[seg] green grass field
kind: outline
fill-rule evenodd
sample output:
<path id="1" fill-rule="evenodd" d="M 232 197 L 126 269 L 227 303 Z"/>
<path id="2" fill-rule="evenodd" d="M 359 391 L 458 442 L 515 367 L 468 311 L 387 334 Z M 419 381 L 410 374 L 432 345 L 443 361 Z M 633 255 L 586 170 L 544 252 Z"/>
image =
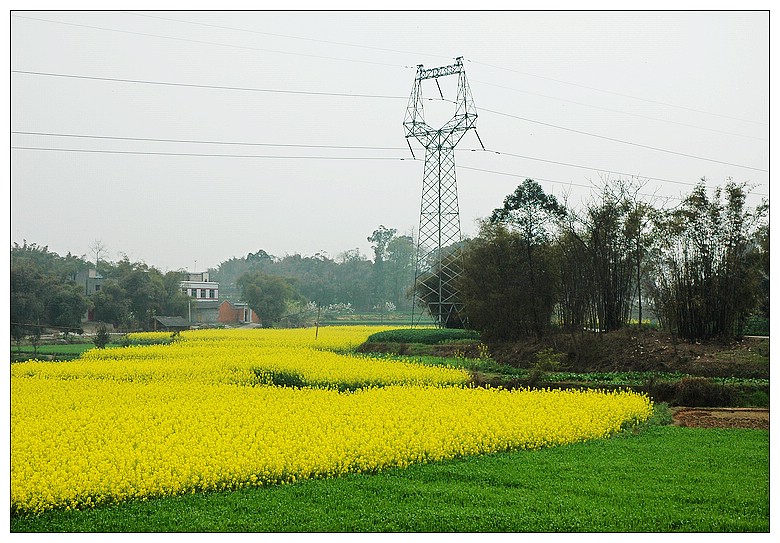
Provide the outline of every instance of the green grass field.
<path id="1" fill-rule="evenodd" d="M 38 347 L 37 352 L 29 345 L 24 345 L 19 348 L 13 347 L 10 354 L 12 361 L 19 361 L 31 359 L 49 359 L 57 361 L 71 360 L 77 358 L 86 351 L 97 347 L 93 343 L 89 342 L 84 343 L 62 344 L 45 344 Z M 117 348 L 123 346 L 118 343 L 110 343 L 105 348 Z"/>
<path id="2" fill-rule="evenodd" d="M 75 343 L 71 344 L 45 345 L 40 345 L 37 350 L 38 354 L 48 355 L 49 354 L 57 354 L 78 355 L 89 349 L 95 348 L 94 343 Z M 12 352 L 34 353 L 34 349 L 30 345 L 19 348 L 12 348 Z"/>
<path id="3" fill-rule="evenodd" d="M 310 480 L 298 484 L 125 503 L 87 511 L 54 511 L 44 514 L 11 517 L 11 532 L 489 532 L 765 532 L 769 530 L 769 436 L 767 431 L 698 429 L 651 425 L 615 438 L 541 450 L 505 453 L 391 470 L 375 475 L 355 475 L 333 480 Z"/>

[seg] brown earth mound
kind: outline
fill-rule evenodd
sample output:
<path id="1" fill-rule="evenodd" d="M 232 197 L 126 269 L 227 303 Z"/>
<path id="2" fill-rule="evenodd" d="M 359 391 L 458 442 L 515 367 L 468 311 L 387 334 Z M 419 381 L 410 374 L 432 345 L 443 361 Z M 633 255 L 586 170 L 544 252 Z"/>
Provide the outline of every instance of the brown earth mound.
<path id="1" fill-rule="evenodd" d="M 769 339 L 748 338 L 728 343 L 715 341 L 705 342 L 688 342 L 677 340 L 666 333 L 652 330 L 621 330 L 608 333 L 586 332 L 574 334 L 551 334 L 539 339 L 530 339 L 508 343 L 490 343 L 490 353 L 494 360 L 516 367 L 532 367 L 536 360 L 536 353 L 548 348 L 566 355 L 561 364 L 565 370 L 581 372 L 638 371 L 678 372 L 705 377 L 722 377 L 737 376 L 745 378 L 769 378 Z"/>
<path id="2" fill-rule="evenodd" d="M 754 408 L 697 408 L 679 407 L 672 409 L 673 424 L 678 426 L 702 428 L 743 428 L 769 430 L 769 410 Z"/>

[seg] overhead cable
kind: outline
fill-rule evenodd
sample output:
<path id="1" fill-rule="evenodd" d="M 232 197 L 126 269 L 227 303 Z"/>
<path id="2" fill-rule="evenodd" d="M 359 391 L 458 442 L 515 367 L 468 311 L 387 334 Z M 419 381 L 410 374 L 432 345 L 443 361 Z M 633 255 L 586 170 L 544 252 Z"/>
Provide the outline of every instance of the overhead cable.
<path id="1" fill-rule="evenodd" d="M 308 95 L 391 99 L 401 99 L 406 100 L 409 98 L 400 96 L 338 93 L 273 89 L 267 89 L 194 84 L 113 78 L 20 70 L 11 70 L 11 72 L 21 74 L 105 81 L 199 88 L 277 93 Z M 768 172 L 767 169 L 758 168 L 675 151 L 637 143 L 557 125 L 485 108 L 480 108 L 480 111 L 516 119 L 548 127 L 597 138 L 671 154 L 763 172 Z M 427 100 L 438 100 L 429 97 Z"/>
<path id="2" fill-rule="evenodd" d="M 394 99 L 400 99 L 407 100 L 408 97 L 384 95 L 378 95 L 347 93 L 324 92 L 312 91 L 303 91 L 280 89 L 270 89 L 246 87 L 238 87 L 182 83 L 118 78 L 102 77 L 68 74 L 45 72 L 18 70 L 11 70 L 11 73 L 17 73 L 31 75 L 103 81 L 129 83 L 181 87 L 212 89 L 223 90 L 244 91 L 303 95 L 328 96 L 367 98 Z"/>
<path id="3" fill-rule="evenodd" d="M 531 77 L 542 79 L 604 93 L 632 99 L 656 104 L 674 108 L 681 109 L 703 114 L 731 119 L 761 125 L 767 125 L 767 123 L 763 122 L 720 114 L 654 100 L 634 96 L 571 82 L 533 74 L 526 72 L 472 60 L 468 60 L 468 62 L 506 71 L 517 73 Z"/>
<path id="4" fill-rule="evenodd" d="M 245 146 L 282 147 L 303 148 L 344 149 L 377 150 L 403 150 L 406 148 L 400 147 L 362 146 L 336 145 L 301 144 L 279 143 L 240 142 L 230 141 L 199 140 L 181 139 L 172 139 L 141 137 L 133 137 L 75 134 L 41 132 L 19 131 L 11 131 L 11 134 L 44 136 L 77 138 L 124 141 L 135 141 L 154 142 L 175 143 L 198 144 Z"/>
<path id="5" fill-rule="evenodd" d="M 248 146 L 295 148 L 332 149 L 363 150 L 402 151 L 404 147 L 333 145 L 254 142 L 180 139 L 141 137 L 110 136 L 104 135 L 22 131 L 11 131 L 12 134 L 52 137 L 60 137 L 117 141 L 157 142 L 164 143 Z M 609 173 L 622 176 L 635 177 L 655 181 L 696 187 L 696 183 L 687 182 L 618 171 L 605 168 L 600 168 L 524 155 L 491 149 L 461 149 L 459 153 L 470 151 L 510 157 L 541 162 L 597 172 Z M 768 196 L 768 194 L 760 193 L 751 193 L 760 196 Z"/>
<path id="6" fill-rule="evenodd" d="M 13 17 L 24 19 L 78 27 L 104 31 L 115 32 L 176 41 L 218 46 L 232 48 L 265 52 L 322 59 L 352 62 L 402 68 L 411 68 L 410 66 L 363 60 L 312 54 L 299 53 L 262 48 L 229 44 L 169 36 L 132 31 L 95 26 L 26 16 L 16 14 L 12 14 Z"/>
<path id="7" fill-rule="evenodd" d="M 628 112 L 585 103 L 561 98 L 500 85 L 485 82 L 471 79 L 471 82 L 490 86 L 530 95 L 573 104 L 619 114 L 671 124 L 722 134 L 761 141 L 768 141 L 767 138 L 753 136 L 709 128 L 660 118 Z"/>
<path id="8" fill-rule="evenodd" d="M 405 157 L 371 157 L 349 156 L 312 156 L 290 155 L 259 155 L 237 154 L 221 154 L 199 153 L 132 151 L 67 148 L 38 147 L 24 146 L 11 146 L 11 149 L 22 150 L 52 151 L 67 152 L 96 153 L 134 155 L 171 156 L 206 157 L 239 158 L 287 159 L 306 160 L 382 160 L 411 161 L 415 159 Z"/>
<path id="9" fill-rule="evenodd" d="M 536 124 L 548 127 L 615 142 L 647 149 L 710 162 L 733 166 L 741 168 L 764 172 L 768 172 L 768 169 L 760 168 L 728 162 L 719 160 L 675 151 L 632 142 L 575 129 L 552 124 L 502 112 L 484 108 L 480 108 L 480 112 L 487 112 Z"/>
<path id="10" fill-rule="evenodd" d="M 419 52 L 406 51 L 366 45 L 319 39 L 253 30 L 178 19 L 153 15 L 125 11 L 121 13 L 137 16 L 201 26 L 254 34 L 271 36 L 320 43 L 356 48 L 396 53 L 412 56 L 423 56 L 451 60 L 451 57 Z M 548 80 L 559 83 L 569 85 L 576 86 L 599 92 L 625 97 L 637 100 L 675 108 L 688 110 L 703 114 L 747 122 L 766 126 L 767 123 L 756 121 L 709 112 L 668 103 L 639 97 L 630 95 L 622 94 L 607 90 L 562 80 L 542 76 L 473 60 L 467 60 L 468 62 L 493 68 L 513 72 L 532 77 Z M 636 115 L 630 113 L 617 111 L 630 115 Z M 404 66 L 408 69 L 412 66 Z M 640 114 L 635 116 L 643 117 Z M 697 128 L 708 129 L 700 127 L 694 127 Z M 482 82 L 484 84 L 491 84 Z"/>
<path id="11" fill-rule="evenodd" d="M 431 55 L 424 53 L 405 51 L 373 46 L 354 44 L 328 40 L 317 39 L 306 37 L 260 31 L 212 24 L 159 16 L 127 11 L 121 13 L 137 16 L 201 26 L 248 33 L 293 39 L 312 42 L 330 44 L 349 47 L 397 53 L 408 55 L 421 56 L 427 56 L 439 58 L 448 58 L 441 55 Z"/>

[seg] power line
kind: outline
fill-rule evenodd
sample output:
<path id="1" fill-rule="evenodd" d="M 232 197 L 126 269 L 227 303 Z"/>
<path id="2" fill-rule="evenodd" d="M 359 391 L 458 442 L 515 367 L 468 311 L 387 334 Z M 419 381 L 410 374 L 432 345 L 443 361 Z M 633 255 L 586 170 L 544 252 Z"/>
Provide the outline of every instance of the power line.
<path id="1" fill-rule="evenodd" d="M 51 132 L 11 131 L 12 134 L 57 137 L 119 141 L 130 141 L 218 145 L 251 146 L 293 148 L 368 150 L 402 151 L 406 149 L 402 147 L 362 146 L 305 144 L 269 143 L 205 140 L 112 136 L 84 134 L 55 133 Z M 463 149 L 462 151 L 478 152 L 511 157 L 582 169 L 590 171 L 609 173 L 622 176 L 636 177 L 644 179 L 688 186 L 696 186 L 696 183 L 687 182 L 623 172 L 604 168 L 600 168 L 524 155 L 490 149 Z M 761 196 L 769 196 L 762 193 L 752 193 Z M 216 156 L 229 156 L 227 155 L 212 155 Z"/>
<path id="2" fill-rule="evenodd" d="M 122 151 L 118 150 L 108 150 L 86 149 L 39 147 L 17 146 L 11 146 L 11 149 L 22 150 L 50 151 L 69 152 L 133 155 L 170 156 L 207 157 L 236 158 L 290 159 L 305 160 L 381 160 L 412 161 L 412 158 L 400 157 L 365 157 L 343 156 L 301 156 L 267 155 L 227 154 L 193 153 L 173 152 Z"/>
<path id="3" fill-rule="evenodd" d="M 623 175 L 633 177 L 639 177 L 653 181 L 661 181 L 665 183 L 674 183 L 680 185 L 696 186 L 696 183 L 690 183 L 683 181 L 676 181 L 672 179 L 664 179 L 660 177 L 653 177 L 605 169 L 607 168 L 594 168 L 590 166 L 583 166 L 580 164 L 573 164 L 569 162 L 562 162 L 555 160 L 551 160 L 512 153 L 508 153 L 501 151 L 496 151 L 492 149 L 486 149 L 483 152 L 493 153 L 497 155 L 508 156 L 530 160 L 535 160 L 539 162 L 545 162 L 549 164 L 555 164 L 559 166 L 567 166 L 571 168 L 578 168 L 597 172 L 612 173 L 616 175 Z"/>
<path id="4" fill-rule="evenodd" d="M 309 91 L 303 91 L 279 89 L 270 89 L 246 87 L 238 87 L 196 84 L 143 80 L 91 76 L 19 70 L 11 70 L 11 73 L 52 77 L 70 78 L 77 79 L 141 84 L 209 89 L 273 93 L 306 95 L 369 98 L 392 99 L 400 99 L 407 100 L 409 97 L 401 96 L 379 95 Z M 430 98 L 427 100 L 434 100 Z"/>
<path id="5" fill-rule="evenodd" d="M 543 76 L 533 74 L 526 72 L 471 60 L 468 60 L 468 62 L 511 72 L 517 73 L 531 77 L 542 79 L 595 91 L 637 100 L 689 111 L 714 116 L 751 123 L 767 126 L 767 123 L 736 117 L 714 113 L 687 107 L 649 99 L 634 96 L 580 84 Z"/>
<path id="6" fill-rule="evenodd" d="M 399 147 L 363 146 L 328 145 L 306 144 L 272 143 L 242 142 L 228 141 L 200 140 L 165 139 L 161 138 L 111 136 L 42 132 L 12 131 L 11 134 L 45 136 L 78 138 L 108 140 L 176 143 L 222 145 L 278 147 L 304 148 L 339 149 L 362 150 L 404 150 L 407 148 Z"/>
<path id="7" fill-rule="evenodd" d="M 450 58 L 443 55 L 437 55 L 350 43 L 318 39 L 239 28 L 151 15 L 125 11 L 121 13 L 137 16 L 201 26 L 248 33 L 293 39 L 318 43 L 324 43 L 349 47 L 419 56 L 424 56 L 436 58 Z M 557 79 L 551 78 L 472 60 L 468 60 L 468 62 L 517 73 L 524 75 L 588 89 L 670 107 L 689 110 L 694 112 L 767 126 L 767 123 L 714 113 L 624 94 Z M 589 105 L 567 100 L 562 100 L 577 104 L 655 120 L 717 132 L 720 131 L 669 121 Z M 749 138 L 752 136 L 744 136 L 727 132 L 721 133 Z M 520 90 L 507 87 L 501 87 L 513 90 Z M 765 141 L 765 138 L 753 138 Z M 484 84 L 491 85 L 490 83 L 480 82 Z M 411 68 L 409 65 L 404 68 Z"/>
<path id="8" fill-rule="evenodd" d="M 412 66 L 310 54 L 292 52 L 198 40 L 101 27 L 76 23 L 66 22 L 12 14 L 13 17 L 44 22 L 52 23 L 141 36 L 219 46 L 299 56 L 379 65 L 412 69 L 416 67 Z M 767 126 L 767 123 L 705 111 L 654 100 L 647 99 L 589 86 L 530 73 L 472 60 L 468 62 L 563 84 L 575 86 L 604 93 L 695 112 L 703 114 Z M 182 20 L 129 12 L 122 12 L 127 14 L 223 29 L 324 43 L 328 43 L 344 46 L 392 52 L 411 55 L 411 54 L 441 58 L 447 58 L 442 55 L 433 55 L 425 53 L 413 53 L 399 50 L 309 38 L 264 32 Z"/>
<path id="9" fill-rule="evenodd" d="M 171 86 L 215 89 L 309 95 L 369 98 L 392 99 L 400 99 L 407 100 L 407 97 L 398 96 L 320 92 L 314 91 L 303 91 L 220 86 L 212 85 L 203 85 L 169 82 L 88 76 L 56 73 L 19 70 L 11 70 L 12 73 L 91 80 Z M 628 141 L 552 124 L 481 107 L 481 111 L 516 119 L 553 128 L 583 135 L 671 154 L 763 172 L 768 172 L 768 170 L 679 152 Z M 436 100 L 431 97 L 426 100 Z"/>
<path id="10" fill-rule="evenodd" d="M 131 155 L 174 156 L 203 157 L 230 158 L 292 159 L 315 160 L 383 160 L 417 162 L 421 162 L 421 159 L 401 157 L 346 157 L 324 156 L 299 156 L 265 155 L 220 154 L 192 153 L 152 152 L 103 150 L 36 147 L 11 146 L 11 149 L 24 150 L 50 151 Z M 530 175 L 524 175 L 481 168 L 459 165 L 458 169 L 469 170 L 523 179 L 530 178 L 536 180 L 573 187 L 579 187 L 589 189 L 595 188 L 592 184 L 588 185 L 548 179 Z M 650 197 L 655 197 L 658 195 L 644 194 L 639 195 Z M 680 198 L 668 196 L 664 198 L 683 200 Z M 750 193 L 759 196 L 767 196 L 759 193 Z"/>
<path id="11" fill-rule="evenodd" d="M 586 185 L 569 182 L 558 181 L 531 176 L 498 171 L 487 169 L 458 165 L 457 168 L 462 169 L 507 176 L 526 179 L 530 178 L 538 181 L 542 181 L 564 185 L 591 189 L 595 187 L 592 185 Z"/>
<path id="12" fill-rule="evenodd" d="M 764 172 L 769 170 L 760 168 L 723 161 L 679 152 L 632 142 L 579 130 L 552 124 L 502 112 L 484 108 L 480 108 L 480 111 L 487 112 L 536 124 L 570 132 L 624 144 L 676 155 L 711 162 Z"/>
<path id="13" fill-rule="evenodd" d="M 521 93 L 559 101 L 610 112 L 666 123 L 727 135 L 763 141 L 768 141 L 767 138 L 758 137 L 714 129 L 675 121 L 618 110 L 575 101 L 532 92 L 496 84 L 475 80 L 471 80 L 472 82 Z"/>
<path id="14" fill-rule="evenodd" d="M 448 58 L 441 55 L 433 55 L 392 49 L 379 47 L 355 44 L 296 36 L 232 27 L 206 23 L 189 21 L 178 19 L 126 11 L 123 11 L 125 14 L 156 19 L 214 28 L 269 36 L 286 38 L 319 43 L 323 43 L 349 47 L 389 52 L 398 53 L 408 55 L 427 56 L 439 58 Z"/>
<path id="15" fill-rule="evenodd" d="M 570 167 L 625 176 L 636 177 L 644 179 L 676 184 L 691 186 L 696 186 L 698 183 L 693 183 L 673 180 L 623 172 L 616 171 L 603 168 L 598 168 L 569 163 L 544 159 L 511 153 L 504 152 L 487 149 L 483 151 L 478 149 L 473 150 L 514 157 Z M 765 194 L 752 193 L 762 196 L 769 196 Z"/>
<path id="16" fill-rule="evenodd" d="M 185 42 L 249 50 L 322 59 L 344 61 L 385 66 L 405 68 L 412 68 L 408 66 L 378 62 L 311 54 L 299 53 L 262 48 L 220 43 L 161 35 L 117 29 L 60 21 L 39 18 L 13 14 L 12 16 L 18 18 L 51 23 L 111 32 L 115 32 L 133 35 Z"/>
<path id="17" fill-rule="evenodd" d="M 461 169 L 476 171 L 498 175 L 524 179 L 532 179 L 536 181 L 539 181 L 563 185 L 571 187 L 576 187 L 585 188 L 590 190 L 598 188 L 592 184 L 586 185 L 570 182 L 559 181 L 532 176 L 516 174 L 480 168 L 471 167 L 459 165 L 458 168 Z M 642 193 L 638 193 L 639 195 L 654 198 L 658 195 Z M 663 198 L 678 200 L 682 200 L 682 198 L 667 196 Z"/>

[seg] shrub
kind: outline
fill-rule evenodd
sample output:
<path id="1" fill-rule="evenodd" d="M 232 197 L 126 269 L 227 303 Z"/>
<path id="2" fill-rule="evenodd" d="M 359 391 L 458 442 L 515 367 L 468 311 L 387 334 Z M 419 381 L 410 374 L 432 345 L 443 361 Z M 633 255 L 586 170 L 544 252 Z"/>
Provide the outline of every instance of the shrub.
<path id="1" fill-rule="evenodd" d="M 551 348 L 547 348 L 536 352 L 536 361 L 533 365 L 527 378 L 527 386 L 534 387 L 545 381 L 548 372 L 557 371 L 560 369 L 562 359 L 567 355 L 564 353 L 557 353 Z"/>
<path id="2" fill-rule="evenodd" d="M 110 341 L 110 335 L 107 328 L 104 324 L 100 324 L 97 329 L 95 337 L 93 339 L 93 343 L 100 349 L 104 349 Z"/>
<path id="3" fill-rule="evenodd" d="M 296 387 L 300 388 L 308 385 L 300 374 L 294 372 L 281 370 L 254 369 L 253 371 L 261 384 L 288 387 Z"/>
<path id="4" fill-rule="evenodd" d="M 367 342 L 378 343 L 419 343 L 431 345 L 460 340 L 471 340 L 478 341 L 480 338 L 479 332 L 473 330 L 453 329 L 397 329 L 374 333 L 368 337 Z"/>
<path id="5" fill-rule="evenodd" d="M 742 332 L 745 335 L 758 335 L 760 336 L 769 335 L 769 319 L 754 315 L 747 319 Z"/>
<path id="6" fill-rule="evenodd" d="M 680 380 L 676 386 L 676 401 L 677 405 L 710 407 L 727 406 L 731 405 L 735 398 L 734 388 L 728 386 L 716 383 L 712 379 L 701 377 L 687 377 Z"/>
<path id="7" fill-rule="evenodd" d="M 663 402 L 653 404 L 653 413 L 647 421 L 648 425 L 654 425 L 661 426 L 673 424 L 673 416 L 668 404 Z"/>
<path id="8" fill-rule="evenodd" d="M 760 390 L 756 390 L 748 395 L 747 399 L 745 403 L 750 407 L 754 407 L 769 408 L 769 395 L 764 391 Z"/>

